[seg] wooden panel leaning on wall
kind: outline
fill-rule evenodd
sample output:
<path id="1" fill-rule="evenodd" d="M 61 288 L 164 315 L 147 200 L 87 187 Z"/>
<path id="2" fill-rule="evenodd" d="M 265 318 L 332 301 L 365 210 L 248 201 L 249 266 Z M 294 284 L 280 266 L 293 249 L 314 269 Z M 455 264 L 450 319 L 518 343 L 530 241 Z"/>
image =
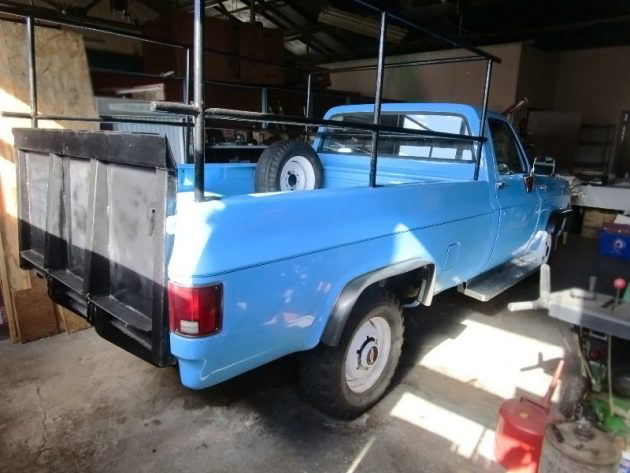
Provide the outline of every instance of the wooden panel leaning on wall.
<path id="1" fill-rule="evenodd" d="M 16 174 L 12 127 L 30 127 L 30 120 L 0 118 L 0 283 L 9 323 L 9 329 L 12 341 L 25 342 L 52 335 L 64 330 L 71 332 L 89 327 L 87 321 L 65 309 L 54 305 L 48 297 L 45 281 L 26 271 L 20 270 L 18 258 Z M 38 100 L 39 113 L 97 117 L 83 40 L 82 36 L 68 31 L 43 27 L 35 27 L 35 40 Z M 0 109 L 28 113 L 30 108 L 25 24 L 0 21 Z M 65 128 L 98 129 L 93 123 L 40 121 L 39 128 Z"/>

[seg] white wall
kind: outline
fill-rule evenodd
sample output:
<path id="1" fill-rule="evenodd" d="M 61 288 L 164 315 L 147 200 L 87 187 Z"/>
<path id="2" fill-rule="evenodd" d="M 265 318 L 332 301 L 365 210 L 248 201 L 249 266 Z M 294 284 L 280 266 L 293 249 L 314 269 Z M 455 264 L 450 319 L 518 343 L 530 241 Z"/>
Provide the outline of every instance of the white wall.
<path id="1" fill-rule="evenodd" d="M 475 104 L 481 104 L 485 71 L 485 61 L 472 63 L 452 64 L 386 69 L 383 93 L 384 97 L 395 100 L 412 101 L 459 102 Z M 487 46 L 482 49 L 501 58 L 503 63 L 494 65 L 489 105 L 491 109 L 502 111 L 515 101 L 521 50 L 521 43 Z M 357 92 L 366 96 L 374 96 L 375 70 L 358 72 L 331 74 L 332 88 Z M 407 61 L 467 55 L 471 54 L 459 49 L 448 50 L 391 57 L 387 61 Z M 353 61 L 325 65 L 329 67 L 339 67 L 374 64 L 374 59 L 359 61 Z"/>

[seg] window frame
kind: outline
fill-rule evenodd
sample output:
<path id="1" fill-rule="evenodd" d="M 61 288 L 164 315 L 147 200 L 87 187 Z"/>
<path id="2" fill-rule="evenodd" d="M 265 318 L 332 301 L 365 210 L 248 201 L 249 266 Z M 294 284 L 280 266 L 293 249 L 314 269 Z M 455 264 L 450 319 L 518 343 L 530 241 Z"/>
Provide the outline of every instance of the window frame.
<path id="1" fill-rule="evenodd" d="M 471 156 L 470 160 L 462 159 L 440 158 L 407 156 L 395 154 L 383 153 L 378 153 L 379 157 L 385 158 L 429 162 L 451 163 L 468 164 L 477 164 L 477 158 L 478 154 L 477 149 L 480 143 L 473 143 L 470 148 Z M 472 129 L 468 120 L 464 114 L 456 112 L 438 112 L 414 110 L 402 111 L 392 111 L 381 112 L 381 117 L 387 115 L 394 115 L 398 116 L 398 121 L 408 115 L 430 115 L 452 117 L 457 117 L 461 119 L 466 128 L 466 136 L 472 136 Z M 347 155 L 356 155 L 356 153 L 340 153 L 322 149 L 327 133 L 332 135 L 336 132 L 327 130 L 322 133 L 317 146 L 317 152 L 324 154 Z M 367 112 L 341 112 L 331 116 L 327 119 L 335 120 L 335 117 L 362 114 L 373 116 L 373 112 L 365 111 Z M 400 149 L 400 143 L 405 141 L 405 137 L 401 137 L 395 145 Z M 340 123 L 353 123 L 353 121 L 340 120 Z M 409 137 L 409 140 L 416 139 L 421 139 L 417 137 Z M 361 157 L 369 158 L 369 155 L 358 155 Z M 397 138 L 386 138 L 394 140 Z M 439 141 L 438 137 L 433 139 Z"/>
<path id="2" fill-rule="evenodd" d="M 524 155 L 524 152 L 521 146 L 520 140 L 509 122 L 500 118 L 492 117 L 487 117 L 487 127 L 490 134 L 492 145 L 492 150 L 494 158 L 495 172 L 497 176 L 524 175 L 528 174 L 529 170 L 529 164 Z M 518 158 L 521 165 L 522 171 L 503 174 L 499 171 L 499 162 L 498 162 L 494 136 L 494 133 L 491 126 L 491 122 L 497 122 L 507 127 L 514 141 L 515 146 Z"/>

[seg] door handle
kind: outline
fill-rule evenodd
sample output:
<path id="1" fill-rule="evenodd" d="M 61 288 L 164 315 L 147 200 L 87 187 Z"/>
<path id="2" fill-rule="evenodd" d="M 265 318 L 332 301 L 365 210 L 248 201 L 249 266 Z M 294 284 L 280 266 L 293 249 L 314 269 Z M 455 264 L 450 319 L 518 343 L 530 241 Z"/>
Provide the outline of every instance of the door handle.
<path id="1" fill-rule="evenodd" d="M 495 188 L 498 190 L 503 188 L 506 187 L 506 183 L 503 181 L 499 181 L 495 183 Z"/>
<path id="2" fill-rule="evenodd" d="M 547 189 L 547 185 L 542 185 L 538 186 L 539 187 L 537 188 L 541 191 L 545 192 Z"/>

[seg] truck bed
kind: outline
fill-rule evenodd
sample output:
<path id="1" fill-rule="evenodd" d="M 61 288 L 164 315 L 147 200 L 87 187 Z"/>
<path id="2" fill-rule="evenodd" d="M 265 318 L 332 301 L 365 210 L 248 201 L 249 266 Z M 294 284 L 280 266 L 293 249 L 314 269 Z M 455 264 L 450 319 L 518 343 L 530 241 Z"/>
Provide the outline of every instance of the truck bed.
<path id="1" fill-rule="evenodd" d="M 407 183 L 430 182 L 437 180 L 473 180 L 474 162 L 451 162 L 445 161 L 378 157 L 377 185 L 389 185 Z M 205 164 L 205 191 L 218 196 L 230 196 L 254 193 L 254 179 L 256 163 L 227 163 L 223 164 Z M 324 170 L 324 179 L 323 188 L 359 187 L 368 185 L 369 173 L 369 157 L 351 155 L 319 154 Z M 190 164 L 177 165 L 178 177 L 178 192 L 189 192 L 193 190 L 194 180 L 194 166 Z"/>

